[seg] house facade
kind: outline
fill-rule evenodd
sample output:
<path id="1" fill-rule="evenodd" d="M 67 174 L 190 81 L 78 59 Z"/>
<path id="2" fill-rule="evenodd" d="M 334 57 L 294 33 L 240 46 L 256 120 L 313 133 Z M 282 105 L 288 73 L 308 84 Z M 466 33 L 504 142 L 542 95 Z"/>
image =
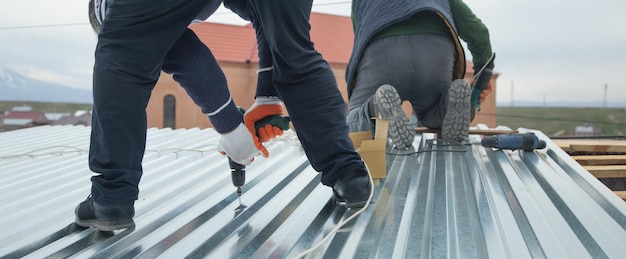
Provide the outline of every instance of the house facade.
<path id="1" fill-rule="evenodd" d="M 35 111 L 29 106 L 19 106 L 14 108 L 2 115 L 2 122 L 0 124 L 2 131 L 9 131 L 19 129 L 27 128 L 36 126 L 47 125 L 50 121 L 46 118 L 42 112 Z"/>
<path id="2" fill-rule="evenodd" d="M 256 71 L 258 67 L 257 47 L 254 30 L 250 24 L 242 26 L 213 23 L 200 23 L 191 26 L 201 40 L 209 47 L 221 66 L 227 78 L 231 94 L 236 104 L 247 110 L 254 102 L 254 96 L 256 88 Z M 188 96 L 186 92 L 173 79 L 171 75 L 163 72 L 153 92 L 147 108 L 149 127 L 164 128 L 205 128 L 212 127 L 208 119 Z M 350 17 L 313 13 L 310 20 L 311 26 L 311 36 L 316 48 L 329 64 L 337 80 L 337 84 L 346 104 L 348 103 L 345 70 L 351 53 L 354 35 Z M 492 78 L 493 91 L 481 106 L 481 110 L 471 125 L 484 124 L 490 127 L 496 127 L 495 107 L 496 85 L 497 72 Z M 469 62 L 465 78 L 470 81 L 474 75 Z M 404 102 L 403 108 L 407 114 L 411 114 L 410 103 Z"/>

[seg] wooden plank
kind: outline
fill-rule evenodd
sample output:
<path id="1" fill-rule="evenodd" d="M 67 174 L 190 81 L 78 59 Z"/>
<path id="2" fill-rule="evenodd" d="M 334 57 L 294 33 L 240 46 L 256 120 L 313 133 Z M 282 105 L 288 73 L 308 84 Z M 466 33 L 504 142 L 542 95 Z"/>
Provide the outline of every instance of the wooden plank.
<path id="1" fill-rule="evenodd" d="M 621 153 L 626 152 L 626 143 L 622 143 L 624 144 L 615 144 L 605 145 L 601 144 L 589 145 L 570 145 L 570 151 L 573 152 L 588 152 L 609 153 Z"/>
<path id="2" fill-rule="evenodd" d="M 614 191 L 615 194 L 623 200 L 626 201 L 626 191 Z"/>
<path id="3" fill-rule="evenodd" d="M 603 166 L 583 166 L 584 168 L 597 178 L 626 178 L 626 165 L 607 165 Z"/>
<path id="4" fill-rule="evenodd" d="M 574 156 L 570 156 L 574 159 L 580 164 L 584 166 L 585 165 L 626 165 L 626 155 L 576 155 Z"/>
<path id="5" fill-rule="evenodd" d="M 570 150 L 570 143 L 569 139 L 553 139 L 552 141 L 563 150 L 566 152 L 569 152 Z"/>
<path id="6" fill-rule="evenodd" d="M 596 152 L 600 153 L 619 152 L 626 152 L 626 140 L 595 139 L 553 139 L 552 141 L 560 147 L 567 152 Z"/>
<path id="7" fill-rule="evenodd" d="M 487 129 L 469 129 L 469 133 L 467 134 L 474 135 L 492 135 L 509 134 L 518 133 L 518 131 L 516 130 L 507 130 Z M 439 129 L 432 129 L 425 127 L 418 127 L 414 129 L 416 133 L 439 133 L 442 131 Z"/>

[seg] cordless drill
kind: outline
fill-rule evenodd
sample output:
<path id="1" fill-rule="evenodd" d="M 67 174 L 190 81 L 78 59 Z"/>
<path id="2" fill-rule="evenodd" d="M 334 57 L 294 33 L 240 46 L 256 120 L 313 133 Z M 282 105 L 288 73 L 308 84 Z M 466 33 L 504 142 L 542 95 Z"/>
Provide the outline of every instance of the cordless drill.
<path id="1" fill-rule="evenodd" d="M 546 142 L 537 138 L 534 133 L 527 133 L 523 134 L 508 134 L 500 135 L 496 136 L 486 137 L 481 140 L 481 145 L 485 147 L 497 148 L 498 149 L 518 150 L 531 151 L 535 149 L 542 149 L 546 147 Z"/>
<path id="2" fill-rule="evenodd" d="M 475 72 L 476 76 L 473 83 L 470 100 L 474 107 L 473 113 L 480 110 L 480 95 L 482 91 L 486 89 L 492 76 L 492 69 L 488 67 L 493 67 L 493 63 L 495 58 L 495 53 L 492 54 L 486 63 L 480 71 Z"/>
<path id="3" fill-rule="evenodd" d="M 233 184 L 237 189 L 237 195 L 241 195 L 242 191 L 241 188 L 245 183 L 245 166 L 241 164 L 235 162 L 227 155 L 230 168 L 231 168 L 231 179 Z M 242 108 L 238 106 L 237 109 L 243 114 L 245 114 L 245 110 Z"/>
<path id="4" fill-rule="evenodd" d="M 242 191 L 241 188 L 245 183 L 245 166 L 241 164 L 235 162 L 227 155 L 231 172 L 231 179 L 234 186 L 237 187 L 237 194 L 241 195 Z M 271 115 L 273 116 L 268 116 L 260 120 L 255 123 L 255 129 L 258 131 L 259 128 L 263 127 L 267 124 L 273 125 L 285 130 L 289 129 L 289 117 L 285 116 L 277 115 Z M 238 110 L 243 114 L 246 113 L 244 109 L 238 106 Z"/>

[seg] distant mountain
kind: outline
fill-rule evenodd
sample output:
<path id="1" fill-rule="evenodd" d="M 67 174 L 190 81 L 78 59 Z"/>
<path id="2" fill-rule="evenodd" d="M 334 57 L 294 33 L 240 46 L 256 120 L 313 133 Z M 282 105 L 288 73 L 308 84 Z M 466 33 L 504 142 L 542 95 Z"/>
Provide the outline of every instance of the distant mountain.
<path id="1" fill-rule="evenodd" d="M 33 79 L 9 69 L 4 69 L 0 71 L 0 101 L 25 101 L 48 102 L 77 103 L 93 103 L 91 90 L 73 88 L 57 84 Z"/>

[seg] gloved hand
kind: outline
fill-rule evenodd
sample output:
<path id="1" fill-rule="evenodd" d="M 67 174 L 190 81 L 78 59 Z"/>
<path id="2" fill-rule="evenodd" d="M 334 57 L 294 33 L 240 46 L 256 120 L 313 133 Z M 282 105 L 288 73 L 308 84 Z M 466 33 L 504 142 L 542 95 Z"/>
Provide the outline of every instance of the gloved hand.
<path id="1" fill-rule="evenodd" d="M 481 104 L 486 100 L 487 96 L 491 93 L 493 89 L 492 88 L 491 79 L 488 83 L 486 88 L 482 90 L 479 96 L 479 103 L 481 103 Z"/>
<path id="2" fill-rule="evenodd" d="M 283 113 L 282 102 L 278 97 L 257 97 L 255 103 L 248 109 L 244 115 L 244 122 L 251 134 L 258 136 L 261 142 L 265 142 L 283 134 L 284 129 L 288 129 L 288 127 L 281 126 L 283 123 L 279 120 L 287 120 L 281 116 L 285 113 Z M 262 120 L 267 121 L 265 125 L 257 129 L 256 124 Z M 261 146 L 261 143 L 257 144 Z"/>
<path id="3" fill-rule="evenodd" d="M 483 68 L 483 70 L 479 72 L 474 78 L 471 84 L 472 86 L 470 101 L 472 106 L 474 110 L 479 111 L 481 105 L 485 100 L 487 96 L 492 90 L 491 82 L 492 72 L 492 68 Z"/>
<path id="4" fill-rule="evenodd" d="M 265 117 L 265 118 L 255 122 L 255 127 L 259 138 L 262 142 L 266 142 L 275 137 L 282 135 L 284 130 L 289 130 L 289 118 L 281 115 L 273 115 Z"/>
<path id="5" fill-rule="evenodd" d="M 491 53 L 490 57 L 488 58 L 487 63 L 480 66 L 473 67 L 476 74 L 477 73 L 474 79 L 471 84 L 472 88 L 482 89 L 480 93 L 472 92 L 472 98 L 477 98 L 479 103 L 476 103 L 476 99 L 471 100 L 475 105 L 479 105 L 483 103 L 488 95 L 492 92 L 493 88 L 491 82 L 493 72 L 495 53 Z M 473 95 L 478 93 L 478 96 Z"/>
<path id="6" fill-rule="evenodd" d="M 236 163 L 244 165 L 248 165 L 253 161 L 255 156 L 260 155 L 266 157 L 270 156 L 268 150 L 261 144 L 257 137 L 251 135 L 249 131 L 245 125 L 242 123 L 236 128 L 230 132 L 222 135 L 219 141 L 218 147 L 218 151 L 223 154 L 227 155 Z"/>

